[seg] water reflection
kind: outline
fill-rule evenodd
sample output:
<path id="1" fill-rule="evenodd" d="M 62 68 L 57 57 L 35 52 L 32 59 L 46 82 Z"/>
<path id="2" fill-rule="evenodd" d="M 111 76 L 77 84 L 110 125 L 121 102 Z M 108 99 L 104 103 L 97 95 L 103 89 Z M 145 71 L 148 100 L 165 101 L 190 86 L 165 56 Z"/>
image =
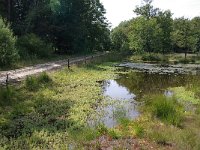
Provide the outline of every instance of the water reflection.
<path id="1" fill-rule="evenodd" d="M 136 96 L 132 93 L 125 87 L 118 84 L 117 81 L 113 80 L 107 80 L 109 81 L 105 81 L 103 85 L 104 92 L 104 96 L 108 97 L 113 100 L 110 100 L 111 104 L 107 104 L 109 105 L 107 107 L 103 107 L 102 106 L 101 111 L 105 113 L 101 119 L 102 122 L 108 127 L 113 127 L 116 125 L 117 125 L 119 119 L 122 118 L 126 118 L 133 119 L 139 116 L 139 113 L 136 108 L 136 102 L 134 99 Z"/>
<path id="2" fill-rule="evenodd" d="M 134 94 L 130 92 L 127 88 L 118 84 L 117 81 L 113 80 L 107 80 L 109 81 L 105 81 L 103 85 L 104 92 L 104 96 L 108 96 L 112 98 L 113 99 L 124 100 L 122 99 L 126 100 L 130 100 L 134 98 L 135 96 Z"/>
<path id="3" fill-rule="evenodd" d="M 105 81 L 103 84 L 103 92 L 104 96 L 108 97 L 108 104 L 105 106 L 99 107 L 99 112 L 103 112 L 102 118 L 101 116 L 100 118 L 100 122 L 105 124 L 108 127 L 113 127 L 117 125 L 119 118 L 121 118 L 125 117 L 131 119 L 133 119 L 139 116 L 139 113 L 137 109 L 137 105 L 140 104 L 141 100 L 142 100 L 143 96 L 147 95 L 158 94 L 164 94 L 164 95 L 169 97 L 173 96 L 173 92 L 168 90 L 169 87 L 190 86 L 196 84 L 200 84 L 199 76 L 197 75 L 188 75 L 162 74 L 156 73 L 134 72 L 130 72 L 132 73 L 124 74 L 120 75 L 118 79 Z"/>

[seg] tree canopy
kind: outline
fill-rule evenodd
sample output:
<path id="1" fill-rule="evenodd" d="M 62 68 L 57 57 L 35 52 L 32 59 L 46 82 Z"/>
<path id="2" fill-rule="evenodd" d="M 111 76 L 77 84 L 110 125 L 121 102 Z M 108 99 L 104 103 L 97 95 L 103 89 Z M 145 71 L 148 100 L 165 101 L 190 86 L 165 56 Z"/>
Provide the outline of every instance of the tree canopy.
<path id="1" fill-rule="evenodd" d="M 44 40 L 52 43 L 57 48 L 57 52 L 68 53 L 74 53 L 78 52 L 99 50 L 101 51 L 109 47 L 109 27 L 107 19 L 105 17 L 105 10 L 103 6 L 99 0 L 41 0 L 9 0 L 0 0 L 0 14 L 9 21 L 14 32 L 18 37 L 28 34 L 33 33 L 40 37 Z"/>
<path id="2" fill-rule="evenodd" d="M 197 52 L 200 50 L 199 46 L 200 40 L 199 41 L 200 33 L 199 35 L 200 24 L 200 20 L 198 16 L 192 19 L 188 19 L 183 17 L 174 19 L 171 17 L 173 16 L 172 12 L 168 10 L 164 11 L 158 8 L 154 8 L 152 4 L 152 0 L 143 0 L 143 5 L 137 7 L 133 10 L 137 16 L 137 17 L 130 20 L 131 21 L 124 22 L 114 29 L 112 30 L 111 37 L 115 49 L 123 49 L 122 45 L 126 45 L 125 51 L 128 49 L 135 52 L 150 52 L 163 53 L 163 54 L 171 52 L 185 52 L 186 55 L 189 52 Z"/>

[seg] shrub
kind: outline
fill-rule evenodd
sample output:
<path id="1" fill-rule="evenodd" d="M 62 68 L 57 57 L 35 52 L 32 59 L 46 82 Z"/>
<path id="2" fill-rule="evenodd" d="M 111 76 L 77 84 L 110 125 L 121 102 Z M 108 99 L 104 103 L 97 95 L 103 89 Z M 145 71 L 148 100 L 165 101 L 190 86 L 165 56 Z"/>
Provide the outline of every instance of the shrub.
<path id="1" fill-rule="evenodd" d="M 25 85 L 28 89 L 29 90 L 33 90 L 34 91 L 38 89 L 39 85 L 36 79 L 36 78 L 29 76 L 28 76 L 25 81 Z"/>
<path id="2" fill-rule="evenodd" d="M 15 96 L 14 90 L 10 87 L 6 87 L 8 88 L 0 88 L 0 104 L 1 106 L 6 105 L 7 105 L 11 104 L 14 97 L 15 97 L 14 94 Z"/>
<path id="3" fill-rule="evenodd" d="M 40 38 L 34 34 L 27 34 L 27 35 L 20 37 L 17 41 L 17 47 L 19 50 L 19 54 L 24 58 L 31 56 L 31 57 L 35 56 L 41 58 L 49 57 L 49 56 L 52 52 L 53 51 L 52 46 L 53 45 L 45 43 L 41 38 Z"/>
<path id="4" fill-rule="evenodd" d="M 163 121 L 167 122 L 168 123 L 172 124 L 176 126 L 179 126 L 181 122 L 182 118 L 182 112 L 181 107 L 176 101 L 174 98 L 170 98 L 163 96 L 157 96 L 153 97 L 153 102 L 152 100 L 151 106 L 152 114 Z"/>
<path id="5" fill-rule="evenodd" d="M 48 74 L 45 72 L 44 72 L 40 74 L 37 79 L 39 83 L 48 83 L 52 81 Z"/>
<path id="6" fill-rule="evenodd" d="M 187 64 L 191 61 L 189 59 L 185 59 L 183 58 L 179 60 L 179 63 Z"/>
<path id="7" fill-rule="evenodd" d="M 123 136 L 122 135 L 121 131 L 120 131 L 116 129 L 111 129 L 108 131 L 108 135 L 114 139 L 119 139 Z"/>
<path id="8" fill-rule="evenodd" d="M 33 91 L 38 90 L 38 88 L 42 85 L 40 84 L 45 84 L 51 82 L 52 80 L 45 71 L 44 73 L 41 73 L 38 77 L 28 76 L 25 81 L 25 86 L 29 89 L 27 90 L 31 90 Z"/>
<path id="9" fill-rule="evenodd" d="M 6 25 L 2 19 L 1 17 L 0 20 L 0 66 L 11 65 L 18 57 L 18 53 L 15 47 L 16 39 L 13 34 L 13 33 L 8 25 Z"/>
<path id="10" fill-rule="evenodd" d="M 162 60 L 161 56 L 157 55 L 159 54 L 150 53 L 146 53 L 148 54 L 144 54 L 141 59 L 144 61 L 161 61 Z"/>

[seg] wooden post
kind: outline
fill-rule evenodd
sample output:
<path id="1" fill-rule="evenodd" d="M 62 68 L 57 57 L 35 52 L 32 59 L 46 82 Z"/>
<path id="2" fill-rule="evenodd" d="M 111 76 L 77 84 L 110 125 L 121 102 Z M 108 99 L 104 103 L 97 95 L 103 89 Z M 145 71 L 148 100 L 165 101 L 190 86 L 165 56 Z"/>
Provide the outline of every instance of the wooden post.
<path id="1" fill-rule="evenodd" d="M 9 79 L 9 74 L 7 74 L 6 77 L 6 86 L 8 89 Z"/>
<path id="2" fill-rule="evenodd" d="M 85 57 L 85 64 L 87 64 L 87 57 Z"/>
<path id="3" fill-rule="evenodd" d="M 70 60 L 68 58 L 68 70 L 70 67 Z"/>

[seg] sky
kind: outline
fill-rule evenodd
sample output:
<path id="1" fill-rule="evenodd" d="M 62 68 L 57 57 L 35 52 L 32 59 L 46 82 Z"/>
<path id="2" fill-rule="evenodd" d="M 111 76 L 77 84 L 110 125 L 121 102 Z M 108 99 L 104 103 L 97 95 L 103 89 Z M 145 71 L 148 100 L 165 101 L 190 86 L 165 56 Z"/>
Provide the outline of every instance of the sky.
<path id="1" fill-rule="evenodd" d="M 111 23 L 112 27 L 115 27 L 122 21 L 128 20 L 136 16 L 135 15 L 133 12 L 134 9 L 137 5 L 141 5 L 142 1 L 143 0 L 99 0 L 103 3 L 107 13 L 106 16 L 110 23 Z M 200 16 L 200 0 L 154 0 L 153 3 L 154 6 L 159 8 L 163 10 L 167 10 L 169 9 L 174 14 L 173 16 L 174 18 L 183 16 L 187 18 L 192 18 L 196 16 Z"/>

